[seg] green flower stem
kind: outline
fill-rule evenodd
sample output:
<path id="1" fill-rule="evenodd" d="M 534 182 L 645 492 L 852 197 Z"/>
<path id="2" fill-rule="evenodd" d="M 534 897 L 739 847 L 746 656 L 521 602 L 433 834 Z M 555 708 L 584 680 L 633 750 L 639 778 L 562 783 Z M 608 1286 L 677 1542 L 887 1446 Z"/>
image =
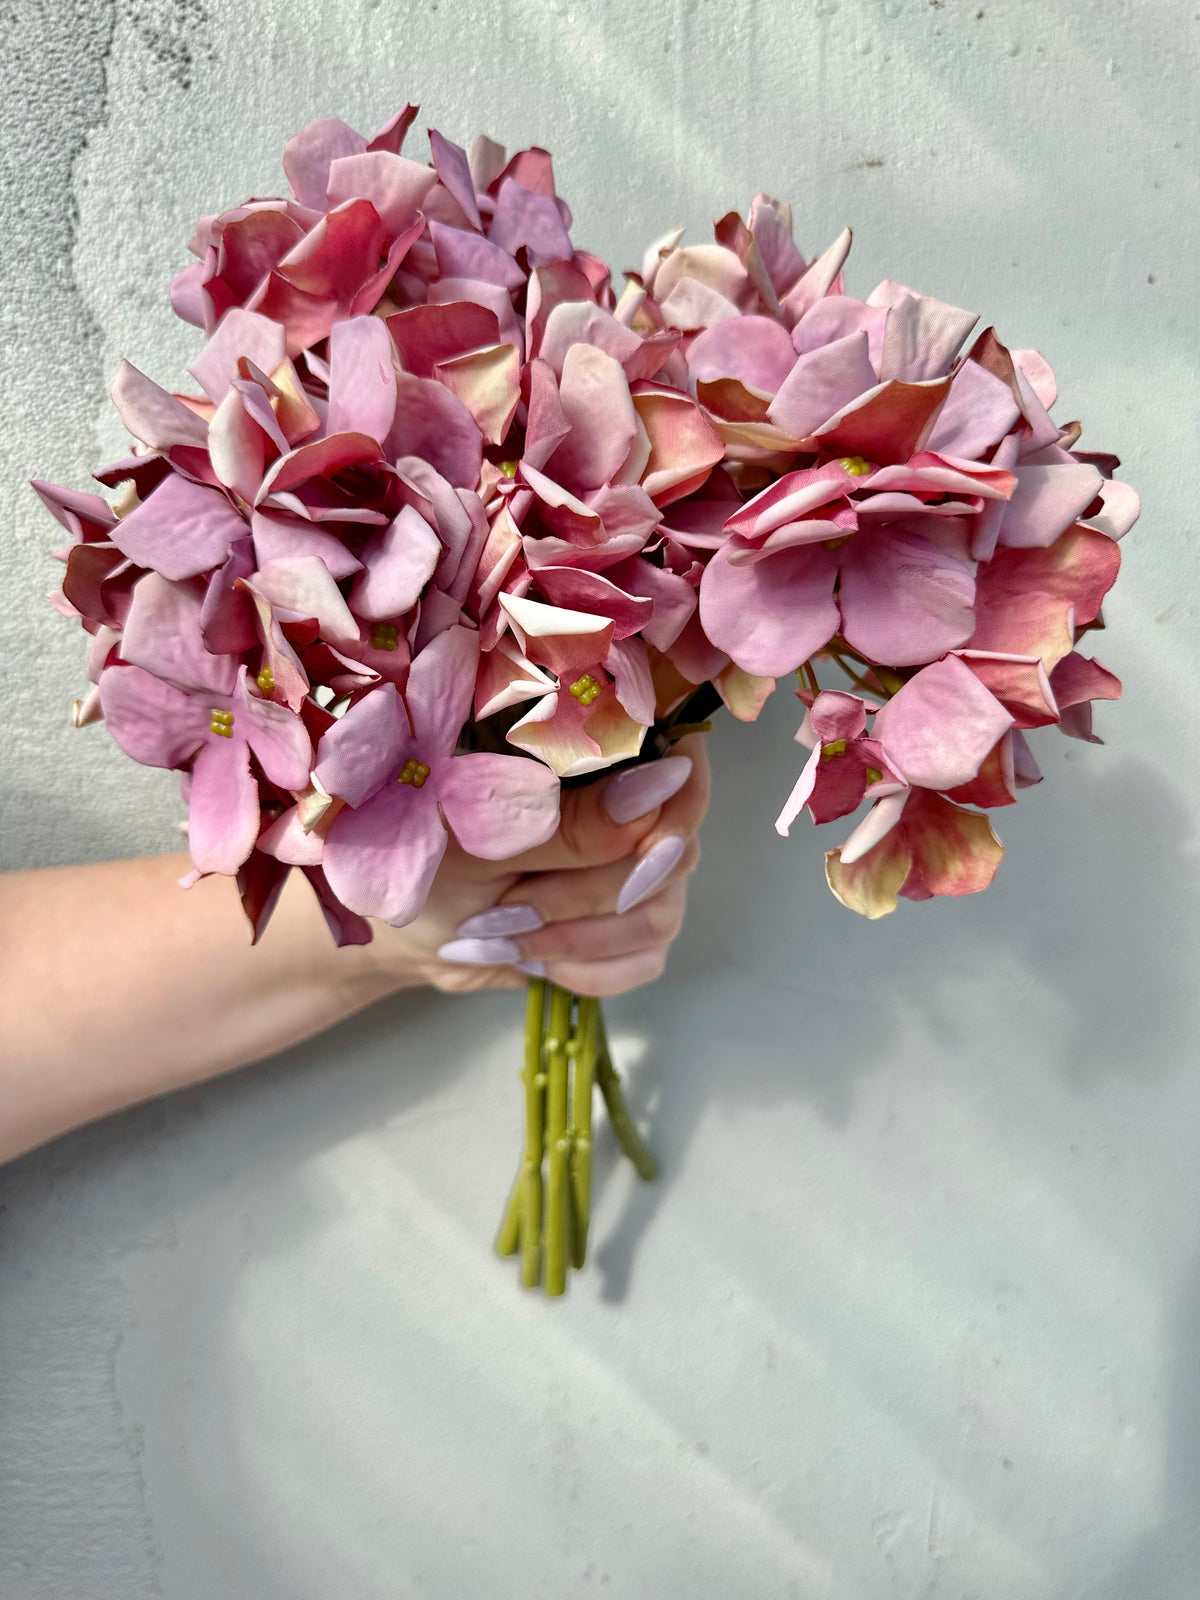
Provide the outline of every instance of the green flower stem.
<path id="1" fill-rule="evenodd" d="M 547 1075 L 545 1141 L 548 1157 L 544 1279 L 545 1292 L 551 1296 L 561 1295 L 565 1289 L 567 1261 L 568 1208 L 570 1201 L 568 1185 L 568 1050 L 571 1024 L 572 994 L 551 984 L 548 1033 L 546 1043 Z"/>
<path id="2" fill-rule="evenodd" d="M 622 1093 L 620 1078 L 612 1062 L 602 1013 L 597 1007 L 598 1045 L 596 1064 L 596 1078 L 605 1101 L 611 1123 L 621 1148 L 643 1181 L 652 1181 L 658 1177 L 659 1169 L 655 1157 L 643 1141 L 631 1118 Z"/>
<path id="3" fill-rule="evenodd" d="M 577 1001 L 576 1050 L 572 1088 L 572 1115 L 569 1172 L 573 1204 L 572 1265 L 580 1269 L 585 1261 L 590 1220 L 592 1121 L 598 1027 L 599 1001 L 591 997 L 579 996 Z"/>
<path id="4" fill-rule="evenodd" d="M 525 1030 L 524 1066 L 522 1076 L 525 1094 L 526 1128 L 524 1157 L 495 1247 L 501 1255 L 512 1255 L 520 1242 L 522 1257 L 522 1283 L 529 1288 L 539 1283 L 543 1201 L 542 1167 L 545 1076 L 542 1060 L 547 984 L 543 979 L 532 979 L 528 984 Z"/>

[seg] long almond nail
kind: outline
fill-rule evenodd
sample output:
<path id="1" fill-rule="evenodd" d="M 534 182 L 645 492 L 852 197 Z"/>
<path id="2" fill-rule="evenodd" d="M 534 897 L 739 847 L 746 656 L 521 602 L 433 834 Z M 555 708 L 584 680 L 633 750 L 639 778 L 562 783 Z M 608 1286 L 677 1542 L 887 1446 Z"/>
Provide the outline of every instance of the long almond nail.
<path id="1" fill-rule="evenodd" d="M 521 959 L 521 953 L 517 945 L 510 939 L 497 937 L 493 938 L 473 938 L 457 939 L 442 945 L 438 951 L 438 956 L 445 961 L 462 964 L 487 965 L 513 964 Z"/>
<path id="2" fill-rule="evenodd" d="M 669 835 L 658 840 L 630 872 L 619 893 L 616 909 L 619 914 L 631 909 L 653 894 L 677 865 L 684 851 L 686 841 L 679 835 Z"/>
<path id="3" fill-rule="evenodd" d="M 508 904 L 493 907 L 467 919 L 457 927 L 456 936 L 460 939 L 484 938 L 513 935 L 533 932 L 544 926 L 544 919 L 534 906 L 522 904 Z"/>
<path id="4" fill-rule="evenodd" d="M 642 763 L 619 772 L 608 781 L 603 794 L 603 804 L 610 818 L 617 824 L 625 824 L 644 815 L 663 803 L 682 788 L 691 774 L 693 763 L 688 756 L 674 756 Z"/>

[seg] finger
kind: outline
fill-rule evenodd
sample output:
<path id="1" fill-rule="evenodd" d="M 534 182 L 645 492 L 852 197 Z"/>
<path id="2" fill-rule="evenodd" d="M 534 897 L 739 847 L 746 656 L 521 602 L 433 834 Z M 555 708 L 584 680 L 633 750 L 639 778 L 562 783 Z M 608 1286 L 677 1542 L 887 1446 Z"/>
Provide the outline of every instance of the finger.
<path id="1" fill-rule="evenodd" d="M 657 949 L 607 960 L 548 962 L 548 977 L 556 984 L 575 993 L 601 998 L 615 996 L 654 982 L 664 973 L 667 956 L 665 950 Z"/>
<path id="2" fill-rule="evenodd" d="M 607 866 L 551 873 L 529 874 L 510 884 L 491 909 L 469 919 L 457 929 L 459 937 L 513 936 L 531 932 L 539 926 L 614 912 L 621 889 L 636 861 L 629 855 Z M 701 853 L 695 838 L 687 840 L 684 851 L 668 881 L 683 880 L 693 871 Z"/>
<path id="3" fill-rule="evenodd" d="M 686 906 L 686 884 L 680 881 L 672 883 L 629 913 L 577 918 L 570 921 L 556 922 L 539 931 L 528 934 L 514 941 L 519 947 L 522 959 L 548 962 L 605 960 L 633 954 L 670 944 L 680 932 Z"/>

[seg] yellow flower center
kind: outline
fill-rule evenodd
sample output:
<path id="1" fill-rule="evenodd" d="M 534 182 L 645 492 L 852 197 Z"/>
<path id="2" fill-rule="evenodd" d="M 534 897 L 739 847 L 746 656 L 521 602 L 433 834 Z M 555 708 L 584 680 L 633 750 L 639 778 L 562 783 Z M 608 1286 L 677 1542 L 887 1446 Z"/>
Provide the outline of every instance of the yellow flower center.
<path id="1" fill-rule="evenodd" d="M 866 781 L 868 786 L 878 783 L 882 780 L 882 774 L 880 770 L 869 765 L 866 769 Z"/>
<path id="2" fill-rule="evenodd" d="M 275 686 L 275 679 L 273 671 L 269 663 L 264 663 L 259 672 L 256 679 L 257 685 L 264 694 L 269 695 L 273 693 Z"/>
<path id="3" fill-rule="evenodd" d="M 584 706 L 588 706 L 602 693 L 602 686 L 589 674 L 585 674 L 568 687 L 570 695 L 575 698 Z"/>
<path id="4" fill-rule="evenodd" d="M 848 745 L 848 740 L 842 739 L 822 744 L 822 759 L 827 759 L 846 752 Z"/>
<path id="5" fill-rule="evenodd" d="M 211 708 L 210 715 L 210 731 L 219 736 L 231 738 L 234 718 L 232 711 L 215 708 Z"/>
<path id="6" fill-rule="evenodd" d="M 871 463 L 861 456 L 856 455 L 840 458 L 838 463 L 848 475 L 857 477 L 870 474 L 874 469 Z"/>
<path id="7" fill-rule="evenodd" d="M 514 460 L 506 460 L 499 463 L 499 469 L 504 477 L 511 480 L 515 478 L 518 466 L 518 462 Z"/>
<path id="8" fill-rule="evenodd" d="M 397 782 L 403 785 L 411 785 L 418 790 L 423 787 L 430 773 L 430 767 L 415 758 L 411 757 L 406 760 L 405 764 L 398 777 Z"/>
<path id="9" fill-rule="evenodd" d="M 391 652 L 398 648 L 399 633 L 397 625 L 390 622 L 376 622 L 371 624 L 369 637 L 371 648 Z"/>

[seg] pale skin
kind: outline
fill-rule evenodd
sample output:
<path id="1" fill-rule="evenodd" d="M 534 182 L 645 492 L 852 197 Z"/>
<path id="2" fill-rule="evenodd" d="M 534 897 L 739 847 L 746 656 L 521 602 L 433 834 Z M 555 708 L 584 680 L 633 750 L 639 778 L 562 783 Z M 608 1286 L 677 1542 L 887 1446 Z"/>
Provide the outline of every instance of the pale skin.
<path id="1" fill-rule="evenodd" d="M 192 863 L 183 855 L 9 873 L 0 878 L 3 992 L 0 996 L 0 1162 L 82 1124 L 156 1095 L 203 1081 L 283 1050 L 401 989 L 429 985 L 446 992 L 522 986 L 526 977 L 512 966 L 466 966 L 443 961 L 437 953 L 464 920 L 498 904 L 533 905 L 546 926 L 514 939 L 523 960 L 543 961 L 551 981 L 581 994 L 617 995 L 660 977 L 684 914 L 688 878 L 699 860 L 698 830 L 709 801 L 709 771 L 704 738 L 691 735 L 675 748 L 694 762 L 688 782 L 664 804 L 621 826 L 610 821 L 602 805 L 603 779 L 564 791 L 560 828 L 546 845 L 504 862 L 479 861 L 451 842 L 423 915 L 404 929 L 374 923 L 374 942 L 336 949 L 307 880 L 293 872 L 260 944 L 253 947 L 232 880 L 210 876 L 184 893 L 177 884 Z M 668 834 L 685 838 L 683 857 L 657 893 L 621 915 L 615 913 L 617 894 L 636 861 Z"/>

